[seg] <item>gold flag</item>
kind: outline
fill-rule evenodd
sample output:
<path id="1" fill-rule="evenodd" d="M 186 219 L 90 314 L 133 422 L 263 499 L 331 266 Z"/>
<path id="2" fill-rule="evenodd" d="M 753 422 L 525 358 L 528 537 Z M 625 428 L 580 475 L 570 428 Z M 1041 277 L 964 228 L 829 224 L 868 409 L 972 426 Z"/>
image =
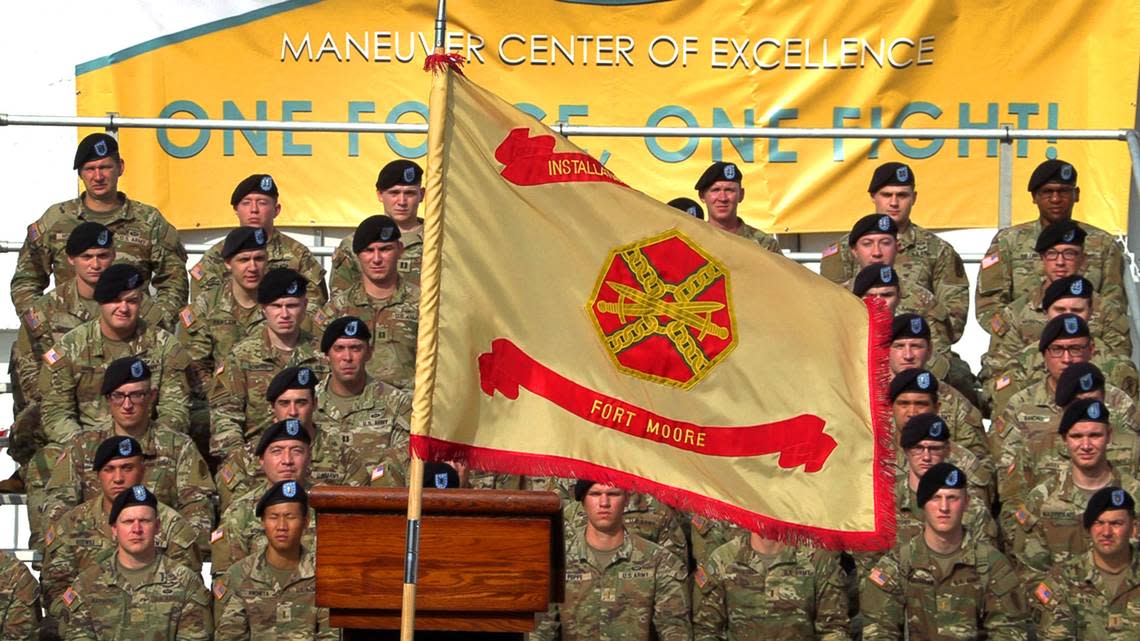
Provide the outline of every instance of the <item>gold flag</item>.
<path id="1" fill-rule="evenodd" d="M 588 478 L 650 493 L 685 510 L 732 521 L 772 538 L 809 541 L 829 548 L 882 549 L 894 541 L 893 456 L 885 391 L 889 311 L 866 303 L 794 262 L 763 250 L 752 241 L 723 232 L 632 189 L 584 151 L 453 70 L 436 72 L 431 96 L 421 326 L 412 447 L 421 458 L 466 461 L 475 468 L 521 474 Z"/>

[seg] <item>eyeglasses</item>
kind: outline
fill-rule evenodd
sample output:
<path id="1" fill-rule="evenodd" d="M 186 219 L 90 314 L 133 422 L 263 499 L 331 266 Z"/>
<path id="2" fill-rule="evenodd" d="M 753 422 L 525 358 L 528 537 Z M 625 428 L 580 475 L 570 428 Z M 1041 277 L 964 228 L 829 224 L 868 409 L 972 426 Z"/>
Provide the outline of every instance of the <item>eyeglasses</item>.
<path id="1" fill-rule="evenodd" d="M 1037 193 L 1040 198 L 1047 200 L 1056 197 L 1062 199 L 1068 199 L 1073 197 L 1075 190 L 1073 187 L 1060 187 L 1056 188 L 1046 188 L 1040 189 Z"/>
<path id="2" fill-rule="evenodd" d="M 117 406 L 122 405 L 128 397 L 133 405 L 141 404 L 145 398 L 146 399 L 151 390 L 142 390 L 127 393 L 117 392 L 119 391 L 112 392 L 108 395 L 110 402 Z"/>
<path id="3" fill-rule="evenodd" d="M 922 455 L 928 454 L 931 455 L 939 455 L 944 453 L 947 449 L 945 445 L 934 445 L 930 446 L 916 445 L 908 449 L 910 451 Z"/>
<path id="4" fill-rule="evenodd" d="M 1060 357 L 1067 352 L 1072 357 L 1080 357 L 1090 346 L 1089 341 L 1079 345 L 1050 345 L 1045 349 L 1049 356 L 1056 358 Z"/>
<path id="5" fill-rule="evenodd" d="M 1058 250 L 1054 249 L 1049 249 L 1042 252 L 1043 258 L 1048 261 L 1054 261 L 1061 257 L 1066 261 L 1075 261 L 1082 254 L 1081 250 L 1073 249 Z"/>

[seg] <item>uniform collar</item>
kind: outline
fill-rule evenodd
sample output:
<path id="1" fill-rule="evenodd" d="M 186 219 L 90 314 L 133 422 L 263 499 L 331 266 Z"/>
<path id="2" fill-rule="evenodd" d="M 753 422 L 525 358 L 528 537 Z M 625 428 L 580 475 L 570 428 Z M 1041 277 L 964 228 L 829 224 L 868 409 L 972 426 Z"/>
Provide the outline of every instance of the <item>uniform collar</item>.
<path id="1" fill-rule="evenodd" d="M 610 565 L 614 565 L 618 560 L 629 560 L 633 552 L 633 534 L 626 528 L 623 542 L 618 547 Z M 585 528 L 583 528 L 580 535 L 578 542 L 577 556 L 580 561 L 589 562 L 592 556 L 590 547 L 587 542 Z M 596 568 L 600 571 L 604 572 L 606 568 Z"/>
<path id="2" fill-rule="evenodd" d="M 89 216 L 103 219 L 109 217 L 111 222 L 130 219 L 132 201 L 129 200 L 124 192 L 117 192 L 117 197 L 120 202 L 120 207 L 106 213 L 97 213 L 90 210 L 85 206 L 85 199 L 86 193 L 84 190 L 77 199 L 78 207 L 78 217 L 83 220 L 87 220 Z"/>

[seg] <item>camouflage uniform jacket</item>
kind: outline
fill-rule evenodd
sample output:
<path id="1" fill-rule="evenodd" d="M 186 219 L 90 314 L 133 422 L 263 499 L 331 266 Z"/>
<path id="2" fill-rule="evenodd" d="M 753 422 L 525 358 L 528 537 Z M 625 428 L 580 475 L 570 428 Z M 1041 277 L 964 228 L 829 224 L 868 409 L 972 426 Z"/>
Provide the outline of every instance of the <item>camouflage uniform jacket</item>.
<path id="1" fill-rule="evenodd" d="M 950 327 L 946 311 L 936 299 L 929 289 L 900 275 L 900 298 L 896 314 L 911 313 L 922 315 L 931 329 L 931 338 L 932 354 L 944 356 L 950 358 L 950 349 L 952 345 Z M 846 290 L 852 291 L 854 282 L 853 277 L 842 284 Z"/>
<path id="2" fill-rule="evenodd" d="M 787 546 L 771 559 L 765 559 L 751 548 L 748 534 L 741 534 L 713 551 L 706 563 L 698 567 L 694 574 L 693 605 L 694 641 L 795 641 L 815 639 L 823 641 L 844 641 L 848 639 L 848 600 L 844 578 L 837 556 L 832 552 Z"/>
<path id="3" fill-rule="evenodd" d="M 747 531 L 728 521 L 712 519 L 699 514 L 689 514 L 687 527 L 692 558 L 697 565 L 706 564 L 713 551 L 726 544 L 736 536 L 747 533 Z"/>
<path id="4" fill-rule="evenodd" d="M 24 563 L 9 552 L 0 552 L 0 586 L 4 586 L 0 593 L 0 638 L 7 640 L 18 640 L 31 641 L 39 638 L 39 632 L 41 617 L 39 591 L 39 585 Z"/>
<path id="5" fill-rule="evenodd" d="M 1140 549 L 1134 544 L 1131 552 L 1132 564 L 1124 573 L 1124 578 L 1116 594 L 1108 594 L 1101 572 L 1095 565 L 1091 551 L 1076 557 L 1054 568 L 1050 575 L 1034 589 L 1032 603 L 1042 612 L 1036 633 L 1041 641 L 1069 641 L 1073 639 L 1092 641 L 1133 641 L 1140 637 Z"/>
<path id="6" fill-rule="evenodd" d="M 195 398 L 204 400 L 211 386 L 215 369 L 240 341 L 254 333 L 264 322 L 264 315 L 260 304 L 245 310 L 237 301 L 232 292 L 232 281 L 228 281 L 196 297 L 191 305 L 180 312 L 179 317 L 178 339 L 189 355 L 190 361 L 191 385 Z"/>
<path id="7" fill-rule="evenodd" d="M 269 568 L 264 553 L 250 556 L 230 568 L 225 577 L 214 581 L 212 590 L 214 594 L 215 641 L 309 641 L 313 640 L 334 641 L 340 639 L 340 631 L 330 626 L 328 608 L 317 608 L 315 600 L 315 556 L 311 549 L 303 548 L 301 561 L 287 584 L 280 585 Z"/>
<path id="8" fill-rule="evenodd" d="M 219 526 L 211 535 L 211 574 L 216 577 L 221 576 L 252 555 L 260 557 L 267 544 L 267 540 L 261 520 L 256 515 L 256 507 L 259 500 L 273 486 L 263 477 L 258 484 L 234 500 L 222 514 Z M 302 539 L 302 545 L 312 550 L 316 533 L 316 513 L 310 506 L 309 511 L 309 522 Z M 313 483 L 305 482 L 306 490 L 311 489 Z"/>
<path id="9" fill-rule="evenodd" d="M 178 310 L 187 301 L 188 281 L 186 270 L 187 254 L 174 228 L 154 206 L 130 200 L 121 192 L 117 195 L 123 204 L 121 208 L 107 214 L 93 214 L 83 206 L 83 196 L 53 205 L 35 222 L 29 226 L 27 238 L 19 253 L 11 285 L 11 295 L 18 314 L 23 315 L 34 300 L 43 294 L 53 276 L 57 284 L 75 279 L 74 274 L 66 259 L 66 244 L 72 230 L 79 224 L 86 221 L 100 222 L 113 231 L 117 262 L 128 262 L 138 266 L 155 290 L 156 304 L 147 318 L 152 324 L 157 323 L 171 329 Z"/>
<path id="10" fill-rule="evenodd" d="M 143 449 L 146 471 L 143 483 L 154 493 L 159 501 L 172 507 L 199 533 L 199 546 L 205 550 L 207 537 L 213 526 L 214 509 L 211 498 L 215 488 L 206 464 L 192 440 L 184 434 L 152 424 L 138 440 Z M 101 488 L 97 472 L 91 469 L 95 454 L 102 441 L 115 435 L 113 427 L 84 432 L 68 444 L 56 462 L 46 487 L 47 500 L 44 509 L 44 523 L 56 522 L 71 508 L 101 495 Z"/>
<path id="11" fill-rule="evenodd" d="M 150 578 L 136 588 L 120 571 L 116 555 L 83 571 L 60 599 L 60 635 L 64 641 L 113 640 L 130 639 L 140 641 L 209 641 L 213 627 L 210 609 L 210 597 L 198 572 L 160 554 L 156 558 Z"/>
<path id="12" fill-rule="evenodd" d="M 371 377 L 402 389 L 411 389 L 414 385 L 420 291 L 418 286 L 400 280 L 394 293 L 388 298 L 383 300 L 372 298 L 364 289 L 359 279 L 351 288 L 334 294 L 330 302 L 314 316 L 314 325 L 321 333 L 329 323 L 340 317 L 350 315 L 361 318 L 371 330 L 373 339 L 373 354 L 366 368 Z"/>
<path id="13" fill-rule="evenodd" d="M 133 337 L 125 342 L 108 340 L 101 332 L 99 319 L 93 319 L 68 332 L 43 357 L 45 364 L 39 379 L 44 427 L 50 440 L 63 444 L 82 431 L 105 423 L 110 418 L 106 400 L 101 393 L 103 375 L 108 364 L 118 358 L 136 356 L 145 361 L 152 373 L 152 387 L 159 391 L 155 410 L 169 428 L 184 432 L 189 430 L 189 386 L 188 379 L 189 357 L 171 334 L 140 319 Z"/>
<path id="14" fill-rule="evenodd" d="M 1036 344 L 1025 347 L 1015 362 L 1002 378 L 1008 377 L 1008 381 L 999 379 L 994 382 L 994 408 L 1001 408 L 1003 399 L 1008 399 L 1018 390 L 1022 389 L 1039 373 L 1045 371 L 1044 359 Z M 1129 356 L 1120 356 L 1097 351 L 1090 360 L 1103 372 L 1107 382 L 1124 391 L 1132 400 L 1137 400 L 1140 389 L 1140 374 Z M 1004 395 L 997 387 L 1005 386 Z"/>
<path id="15" fill-rule="evenodd" d="M 45 549 L 41 582 L 45 606 L 57 606 L 59 598 L 68 584 L 77 574 L 114 556 L 117 549 L 108 520 L 109 512 L 100 496 L 86 502 L 69 511 L 57 522 L 50 524 L 45 535 Z M 169 506 L 159 502 L 158 516 L 161 524 L 155 542 L 160 555 L 168 557 L 175 563 L 187 566 L 196 572 L 200 572 L 202 563 L 197 544 L 197 533 L 191 525 Z"/>
<path id="16" fill-rule="evenodd" d="M 1043 228 L 1040 219 L 1036 219 L 998 231 L 991 243 L 982 262 L 975 293 L 975 313 L 980 325 L 988 331 L 992 330 L 992 317 L 1023 292 L 1034 291 L 1044 280 L 1044 269 L 1039 255 L 1035 250 L 1036 240 Z M 1081 221 L 1080 226 L 1088 233 L 1083 247 L 1087 258 L 1084 275 L 1100 294 L 1104 305 L 1112 305 L 1122 310 L 1126 309 L 1123 292 L 1123 253 L 1114 238 L 1102 230 Z"/>
<path id="17" fill-rule="evenodd" d="M 584 533 L 579 533 L 575 547 L 567 552 L 565 575 L 565 601 L 553 605 L 531 636 L 532 641 L 649 641 L 652 637 L 662 641 L 686 641 L 692 638 L 687 572 L 684 562 L 675 554 L 628 531 L 610 564 L 604 568 L 594 568 Z"/>
<path id="18" fill-rule="evenodd" d="M 362 276 L 357 256 L 352 250 L 354 234 L 350 232 L 338 245 L 333 254 L 329 287 L 333 295 L 348 289 L 360 281 Z M 423 219 L 418 219 L 420 227 L 414 232 L 401 231 L 400 241 L 404 246 L 404 251 L 396 266 L 401 279 L 419 287 L 422 263 L 423 247 L 422 229 Z"/>
<path id="19" fill-rule="evenodd" d="M 331 401 L 333 393 L 330 389 L 331 374 L 320 381 L 316 389 L 317 411 L 314 419 L 326 433 L 340 440 L 342 448 L 354 450 L 369 458 L 384 450 L 392 448 L 408 449 L 410 437 L 411 406 L 411 394 L 369 377 L 361 394 L 355 397 L 349 410 L 345 414 Z"/>
<path id="20" fill-rule="evenodd" d="M 100 306 L 96 301 L 79 297 L 74 279 L 62 283 L 47 294 L 34 300 L 22 314 L 19 332 L 13 353 L 17 380 L 12 381 L 17 384 L 27 402 L 40 400 L 38 381 L 43 355 L 71 330 L 86 322 L 99 317 Z"/>
<path id="21" fill-rule="evenodd" d="M 623 519 L 626 530 L 672 552 L 687 563 L 689 556 L 687 542 L 677 512 L 648 494 L 630 493 L 624 510 Z M 565 505 L 563 511 L 564 536 L 567 552 L 575 549 L 578 537 L 584 535 L 588 519 L 580 501 L 572 501 Z"/>
<path id="22" fill-rule="evenodd" d="M 306 293 L 310 312 L 314 312 L 328 300 L 328 291 L 325 281 L 325 270 L 307 247 L 279 230 L 274 229 L 265 247 L 268 255 L 266 270 L 277 268 L 289 268 L 298 272 L 309 281 Z M 191 278 L 190 287 L 191 300 L 196 301 L 204 293 L 216 288 L 229 281 L 229 273 L 221 254 L 224 243 L 224 239 L 210 247 L 204 254 L 202 258 L 189 272 Z"/>
<path id="23" fill-rule="evenodd" d="M 981 412 L 957 389 L 940 378 L 938 392 L 939 414 L 948 424 L 951 441 L 957 445 L 967 449 L 981 459 L 989 461 L 992 457 L 987 440 Z"/>
<path id="24" fill-rule="evenodd" d="M 969 285 L 961 258 L 951 245 L 930 231 L 911 222 L 897 237 L 897 255 L 894 266 L 902 279 L 917 283 L 932 292 L 938 302 L 947 311 L 951 342 L 956 342 L 963 333 L 969 310 Z M 820 266 L 820 274 L 838 284 L 854 277 L 860 271 L 849 250 L 849 234 L 846 234 L 823 250 Z"/>
<path id="25" fill-rule="evenodd" d="M 870 572 L 861 589 L 860 606 L 866 620 L 862 635 L 865 641 L 902 640 L 904 628 L 909 629 L 909 638 L 927 641 L 962 641 L 980 639 L 995 641 L 1024 641 L 1027 637 L 1027 606 L 1021 584 L 1010 562 L 997 549 L 986 543 L 965 538 L 949 574 L 944 577 L 935 556 L 921 537 L 904 543 L 884 556 Z"/>
<path id="26" fill-rule="evenodd" d="M 778 255 L 783 255 L 777 237 L 753 227 L 742 220 L 738 218 L 739 224 L 733 233 L 737 235 L 754 241 L 763 248 Z"/>

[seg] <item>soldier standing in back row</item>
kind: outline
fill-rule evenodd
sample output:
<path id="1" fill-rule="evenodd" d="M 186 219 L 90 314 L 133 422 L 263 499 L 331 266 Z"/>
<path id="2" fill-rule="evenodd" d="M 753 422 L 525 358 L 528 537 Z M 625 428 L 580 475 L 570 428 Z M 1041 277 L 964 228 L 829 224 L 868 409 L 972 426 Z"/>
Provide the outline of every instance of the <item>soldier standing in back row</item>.
<path id="1" fill-rule="evenodd" d="M 740 169 L 735 163 L 715 162 L 708 167 L 695 184 L 699 199 L 704 203 L 708 213 L 708 223 L 715 228 L 753 240 L 763 248 L 782 256 L 777 238 L 747 224 L 738 215 L 738 208 L 745 196 Z"/>
<path id="2" fill-rule="evenodd" d="M 172 330 L 178 310 L 186 303 L 188 288 L 186 266 L 187 254 L 174 227 L 153 206 L 128 199 L 117 187 L 125 168 L 116 140 L 103 132 L 86 136 L 78 146 L 73 165 L 86 189 L 78 198 L 53 205 L 35 222 L 28 227 L 27 239 L 20 251 L 11 284 L 11 295 L 18 314 L 23 316 L 35 299 L 42 295 L 54 275 L 56 283 L 70 281 L 74 273 L 66 259 L 65 246 L 71 231 L 83 221 L 99 222 L 113 231 L 117 260 L 137 265 L 143 275 L 144 285 L 154 285 L 156 303 L 146 321 Z"/>

